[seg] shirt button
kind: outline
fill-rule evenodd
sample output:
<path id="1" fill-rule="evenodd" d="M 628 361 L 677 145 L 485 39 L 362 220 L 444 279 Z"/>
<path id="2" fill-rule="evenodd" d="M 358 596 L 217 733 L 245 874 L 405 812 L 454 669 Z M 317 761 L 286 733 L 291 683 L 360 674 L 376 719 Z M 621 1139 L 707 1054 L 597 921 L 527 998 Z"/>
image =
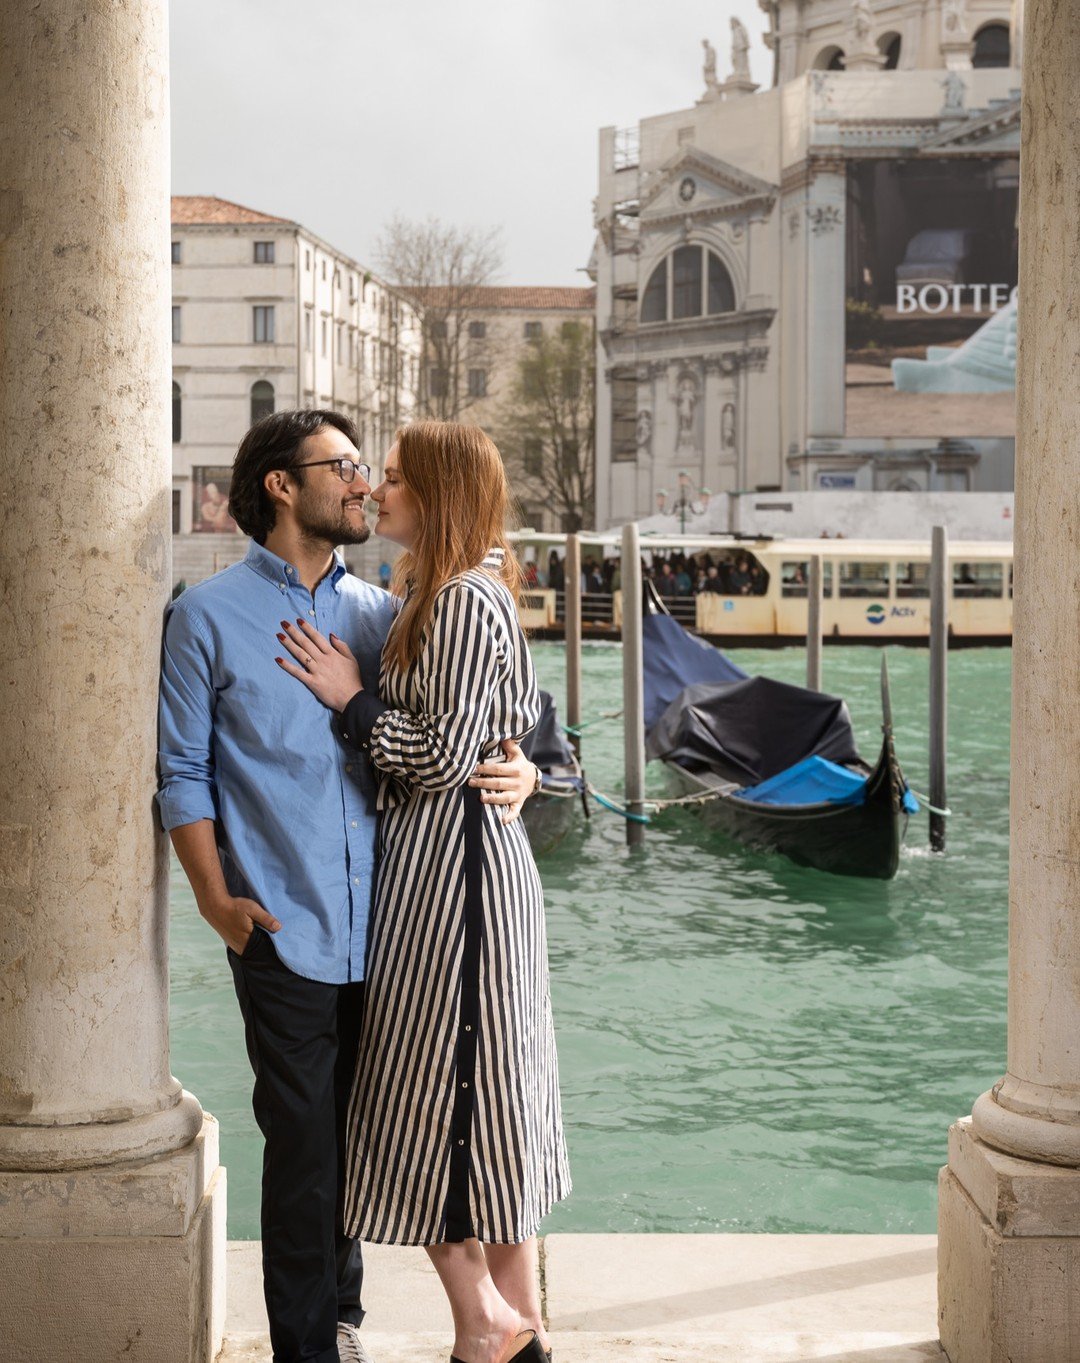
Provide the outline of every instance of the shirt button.
<path id="1" fill-rule="evenodd" d="M 351 827 L 355 829 L 356 828 L 358 827 L 358 821 L 352 819 L 351 823 Z"/>
<path id="2" fill-rule="evenodd" d="M 286 590 L 286 584 L 280 582 L 279 586 L 279 590 L 284 591 Z"/>
<path id="3" fill-rule="evenodd" d="M 359 877 L 354 877 L 354 879 L 353 883 L 358 886 L 359 886 L 361 882 Z"/>
<path id="4" fill-rule="evenodd" d="M 311 616 L 314 617 L 316 614 L 314 608 L 307 613 Z"/>

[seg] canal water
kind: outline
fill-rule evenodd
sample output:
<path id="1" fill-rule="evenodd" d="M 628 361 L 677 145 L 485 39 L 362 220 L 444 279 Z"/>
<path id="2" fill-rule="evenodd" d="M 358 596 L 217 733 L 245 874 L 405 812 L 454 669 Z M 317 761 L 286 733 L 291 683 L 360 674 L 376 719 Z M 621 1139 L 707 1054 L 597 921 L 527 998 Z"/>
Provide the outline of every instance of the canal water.
<path id="1" fill-rule="evenodd" d="M 776 856 L 749 853 L 706 829 L 693 809 L 672 809 L 649 828 L 643 853 L 626 852 L 622 819 L 600 808 L 540 864 L 548 906 L 552 985 L 574 1193 L 544 1224 L 547 1231 L 698 1232 L 933 1232 L 936 1172 L 945 1159 L 947 1127 L 1004 1072 L 1007 914 L 1009 651 L 986 649 L 950 655 L 950 845 L 944 857 L 928 854 L 926 815 L 912 818 L 898 876 L 890 883 L 844 879 L 801 869 Z M 172 1054 L 174 1071 L 222 1123 L 223 1160 L 228 1165 L 230 1238 L 256 1238 L 261 1141 L 250 1112 L 251 1077 L 223 945 L 201 920 L 175 861 L 172 880 Z M 584 758 L 595 787 L 617 795 L 621 770 L 621 722 L 603 717 L 622 703 L 619 645 L 594 644 L 584 655 Z M 927 652 L 899 647 L 888 650 L 898 753 L 913 788 L 927 790 Z M 879 650 L 839 646 L 824 650 L 824 687 L 847 698 L 864 756 L 875 756 L 880 737 Z M 805 655 L 793 649 L 734 651 L 743 668 L 801 683 Z M 534 650 L 541 681 L 564 701 L 564 657 L 561 645 L 539 643 Z M 663 794 L 663 772 L 650 768 L 650 793 Z"/>

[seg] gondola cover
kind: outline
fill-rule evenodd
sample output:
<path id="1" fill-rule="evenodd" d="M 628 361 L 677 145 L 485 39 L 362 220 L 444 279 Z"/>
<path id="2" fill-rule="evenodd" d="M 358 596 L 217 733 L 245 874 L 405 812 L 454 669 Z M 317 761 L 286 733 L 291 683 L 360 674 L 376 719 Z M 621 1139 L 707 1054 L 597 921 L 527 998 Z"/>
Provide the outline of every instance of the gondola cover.
<path id="1" fill-rule="evenodd" d="M 844 700 L 757 675 L 723 683 L 703 682 L 687 686 L 674 698 L 647 734 L 646 749 L 649 759 L 667 759 L 691 771 L 708 771 L 746 787 L 758 784 L 815 754 L 841 766 L 860 763 L 847 707 Z"/>
<path id="2" fill-rule="evenodd" d="M 526 758 L 537 765 L 546 773 L 565 768 L 573 769 L 575 764 L 573 751 L 558 720 L 554 700 L 550 693 L 540 690 L 541 714 L 536 727 L 522 739 L 521 746 Z"/>

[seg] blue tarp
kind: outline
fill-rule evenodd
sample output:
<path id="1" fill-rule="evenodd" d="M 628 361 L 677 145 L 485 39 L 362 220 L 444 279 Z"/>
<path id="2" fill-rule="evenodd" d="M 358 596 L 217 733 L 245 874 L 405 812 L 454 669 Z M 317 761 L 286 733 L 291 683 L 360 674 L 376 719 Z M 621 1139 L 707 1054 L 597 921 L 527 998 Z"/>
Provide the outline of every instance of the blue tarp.
<path id="1" fill-rule="evenodd" d="M 794 806 L 827 803 L 838 805 L 856 805 L 864 802 L 868 778 L 818 756 L 812 756 L 755 786 L 741 789 L 734 794 L 738 797 L 769 805 Z M 918 804 L 910 790 L 904 789 L 903 808 L 908 813 L 918 812 Z"/>
<path id="2" fill-rule="evenodd" d="M 643 661 L 646 732 L 652 729 L 672 701 L 689 685 L 701 683 L 724 683 L 746 679 L 748 675 L 722 652 L 705 641 L 690 634 L 671 615 L 646 613 L 643 620 Z"/>

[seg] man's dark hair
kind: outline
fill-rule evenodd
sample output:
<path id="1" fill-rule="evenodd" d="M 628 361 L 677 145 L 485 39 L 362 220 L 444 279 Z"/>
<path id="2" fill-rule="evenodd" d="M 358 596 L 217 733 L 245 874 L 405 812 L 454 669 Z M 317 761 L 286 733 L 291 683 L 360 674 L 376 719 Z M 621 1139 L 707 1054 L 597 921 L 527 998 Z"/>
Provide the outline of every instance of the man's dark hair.
<path id="1" fill-rule="evenodd" d="M 302 446 L 306 438 L 329 426 L 337 429 L 358 447 L 358 437 L 355 425 L 346 415 L 326 409 L 302 409 L 272 413 L 253 424 L 241 440 L 233 464 L 228 511 L 241 530 L 262 545 L 275 525 L 276 509 L 264 486 L 265 475 L 274 470 L 285 470 L 303 484 L 305 472 L 296 466 L 302 462 Z"/>

